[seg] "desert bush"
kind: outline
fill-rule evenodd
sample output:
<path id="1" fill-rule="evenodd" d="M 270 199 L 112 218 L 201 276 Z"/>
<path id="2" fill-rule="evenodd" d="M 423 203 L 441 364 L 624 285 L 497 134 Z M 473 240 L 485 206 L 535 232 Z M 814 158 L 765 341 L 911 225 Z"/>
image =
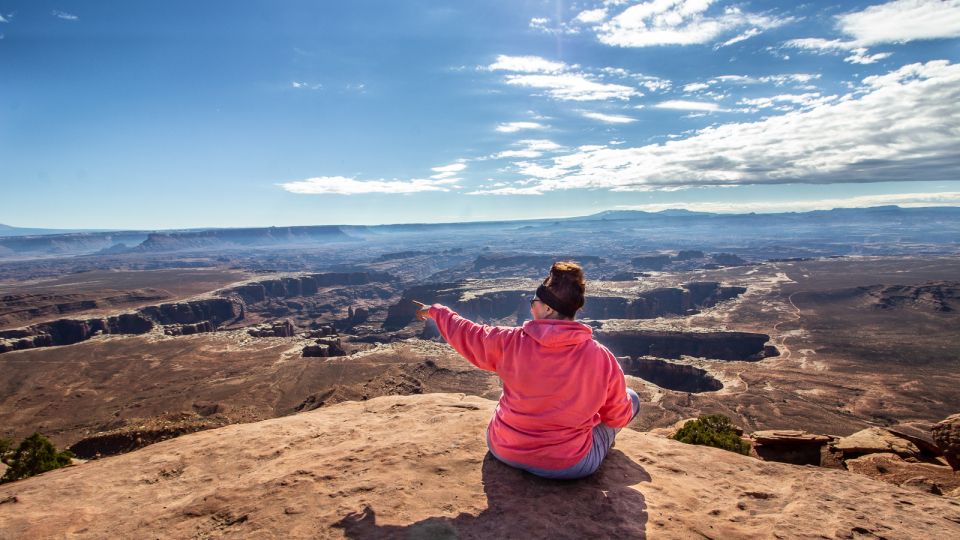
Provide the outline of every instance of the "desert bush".
<path id="1" fill-rule="evenodd" d="M 704 445 L 723 449 L 745 455 L 749 454 L 750 444 L 740 438 L 735 427 L 727 416 L 720 415 L 703 415 L 697 419 L 686 422 L 682 428 L 674 435 L 673 439 L 689 444 Z"/>
<path id="2" fill-rule="evenodd" d="M 34 433 L 22 441 L 15 450 L 9 452 L 9 440 L 7 450 L 3 456 L 3 462 L 10 467 L 0 479 L 0 483 L 10 482 L 59 468 L 70 464 L 73 456 L 69 451 L 58 451 L 50 441 L 40 433 Z"/>

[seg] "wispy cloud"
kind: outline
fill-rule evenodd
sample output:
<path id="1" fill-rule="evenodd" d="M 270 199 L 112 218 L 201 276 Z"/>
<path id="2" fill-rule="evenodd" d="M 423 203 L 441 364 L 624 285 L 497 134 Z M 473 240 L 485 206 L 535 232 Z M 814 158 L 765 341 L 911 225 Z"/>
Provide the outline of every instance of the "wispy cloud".
<path id="1" fill-rule="evenodd" d="M 683 91 L 688 93 L 706 89 L 712 86 L 708 83 L 691 83 L 683 86 Z"/>
<path id="2" fill-rule="evenodd" d="M 299 89 L 318 90 L 323 88 L 323 85 L 319 83 L 312 84 L 301 81 L 292 81 L 291 87 L 295 89 Z"/>
<path id="3" fill-rule="evenodd" d="M 655 108 L 665 109 L 686 110 L 710 112 L 723 112 L 724 110 L 717 103 L 682 100 L 668 100 L 654 105 Z"/>
<path id="4" fill-rule="evenodd" d="M 598 40 L 604 44 L 625 47 L 641 47 L 665 45 L 688 45 L 709 43 L 724 35 L 746 28 L 746 32 L 739 35 L 741 41 L 768 29 L 776 28 L 793 20 L 788 18 L 779 18 L 763 14 L 746 12 L 734 6 L 711 10 L 712 0 L 655 0 L 630 6 L 596 27 Z M 738 38 L 733 38 L 729 44 L 735 43 Z"/>
<path id="5" fill-rule="evenodd" d="M 435 172 L 459 172 L 465 169 L 468 166 L 464 163 L 460 162 L 455 163 L 443 166 L 433 167 L 431 170 Z"/>
<path id="6" fill-rule="evenodd" d="M 751 112 L 761 109 L 775 109 L 781 111 L 790 111 L 799 108 L 803 108 L 807 109 L 823 105 L 837 100 L 838 96 L 834 95 L 828 96 L 823 96 L 817 92 L 811 92 L 800 94 L 780 94 L 768 97 L 748 98 L 741 99 L 737 104 L 747 107 L 747 110 L 742 112 Z"/>
<path id="7" fill-rule="evenodd" d="M 744 41 L 762 33 L 761 29 L 755 28 L 751 28 L 746 31 L 722 43 L 718 44 L 715 48 L 720 48 L 728 46 Z"/>
<path id="8" fill-rule="evenodd" d="M 804 89 L 815 89 L 810 84 L 820 78 L 821 74 L 799 73 L 788 73 L 763 76 L 732 75 L 720 75 L 707 80 L 690 83 L 683 86 L 684 93 L 694 93 L 709 89 L 716 86 L 741 86 L 770 84 L 778 87 L 791 86 Z M 712 91 L 704 94 L 713 98 Z"/>
<path id="9" fill-rule="evenodd" d="M 62 11 L 58 10 L 54 10 L 50 13 L 56 17 L 64 20 L 73 21 L 79 20 L 79 16 Z"/>
<path id="10" fill-rule="evenodd" d="M 551 98 L 563 101 L 594 101 L 614 99 L 619 100 L 626 100 L 634 96 L 643 95 L 634 88 L 623 85 L 591 81 L 586 75 L 577 73 L 565 73 L 561 74 L 525 75 L 508 75 L 505 82 L 510 85 L 542 90 Z"/>
<path id="11" fill-rule="evenodd" d="M 895 205 L 903 207 L 960 206 L 960 192 L 934 192 L 932 193 L 912 193 L 871 195 L 809 200 L 750 201 L 671 203 L 654 203 L 638 205 L 623 205 L 616 207 L 620 209 L 653 212 L 674 209 L 685 209 L 693 211 L 721 213 L 746 213 L 801 212 L 817 210 L 829 210 L 837 208 L 865 208 L 888 205 Z"/>
<path id="12" fill-rule="evenodd" d="M 792 48 L 816 52 L 821 54 L 851 52 L 844 60 L 849 63 L 860 64 L 870 64 L 891 56 L 888 52 L 868 54 L 868 47 L 885 44 L 900 44 L 914 41 L 953 38 L 960 37 L 960 0 L 896 0 L 883 4 L 873 5 L 861 10 L 840 15 L 835 18 L 837 29 L 846 37 L 842 39 L 809 38 L 791 39 L 783 45 Z"/>
<path id="13" fill-rule="evenodd" d="M 581 188 L 626 191 L 681 188 L 689 186 L 800 183 L 854 183 L 887 181 L 956 180 L 960 175 L 960 117 L 960 66 L 942 60 L 908 65 L 883 75 L 867 77 L 850 94 L 823 101 L 808 109 L 795 111 L 754 122 L 732 123 L 708 127 L 680 140 L 631 148 L 598 147 L 555 156 L 544 162 L 517 162 L 517 173 L 531 182 L 521 186 L 528 193 Z"/>
<path id="14" fill-rule="evenodd" d="M 299 194 L 328 194 L 337 195 L 382 194 L 405 194 L 432 191 L 449 191 L 449 185 L 458 180 L 449 178 L 441 179 L 383 180 L 361 180 L 340 176 L 325 176 L 278 184 L 283 189 L 289 192 Z"/>
<path id="15" fill-rule="evenodd" d="M 904 43 L 912 41 L 960 37 L 960 0 L 897 0 L 883 4 L 870 6 L 863 10 L 838 16 L 837 20 L 840 31 L 849 36 L 860 46 L 869 46 L 888 43 Z"/>
<path id="16" fill-rule="evenodd" d="M 890 57 L 892 53 L 884 52 L 873 54 L 867 54 L 867 48 L 859 48 L 853 50 L 852 54 L 843 60 L 846 62 L 857 64 L 871 64 L 884 59 Z"/>
<path id="17" fill-rule="evenodd" d="M 443 180 L 452 178 L 465 169 L 468 166 L 462 162 L 457 162 L 452 164 L 443 166 L 433 167 L 431 170 L 436 173 L 430 176 L 431 179 L 438 180 Z"/>
<path id="18" fill-rule="evenodd" d="M 581 115 L 587 118 L 610 124 L 623 124 L 635 122 L 635 118 L 622 115 L 618 115 L 587 111 L 582 111 Z"/>
<path id="19" fill-rule="evenodd" d="M 496 127 L 496 131 L 504 133 L 512 133 L 524 130 L 532 130 L 545 129 L 547 126 L 538 122 L 526 121 L 514 121 L 516 122 L 501 123 Z"/>
<path id="20" fill-rule="evenodd" d="M 563 149 L 562 146 L 550 140 L 544 139 L 526 139 L 515 142 L 513 149 L 505 150 L 483 159 L 515 159 L 519 158 L 524 159 L 531 159 L 540 157 L 547 152 L 554 152 Z"/>
<path id="21" fill-rule="evenodd" d="M 593 9 L 581 11 L 574 19 L 575 22 L 587 24 L 594 24 L 599 23 L 606 19 L 608 12 L 607 8 L 599 8 L 597 9 Z"/>
<path id="22" fill-rule="evenodd" d="M 579 70 L 579 66 L 570 66 L 564 63 L 552 61 L 536 56 L 515 56 L 499 55 L 494 63 L 483 68 L 490 71 L 507 71 L 504 82 L 509 85 L 527 88 L 542 92 L 547 96 L 559 101 L 577 101 L 626 100 L 632 97 L 644 95 L 638 89 L 628 85 L 600 82 L 594 77 Z M 623 71 L 625 76 L 631 75 Z"/>
<path id="23" fill-rule="evenodd" d="M 843 61 L 850 63 L 859 64 L 871 64 L 891 56 L 889 52 L 869 54 L 867 48 L 859 45 L 857 41 L 849 40 L 814 38 L 801 38 L 790 40 L 785 43 L 786 47 L 811 51 L 820 54 L 850 53 Z"/>
<path id="24" fill-rule="evenodd" d="M 565 70 L 568 66 L 562 62 L 551 61 L 537 56 L 520 56 L 498 55 L 495 62 L 485 67 L 491 71 L 506 71 L 526 73 L 557 73 Z"/>

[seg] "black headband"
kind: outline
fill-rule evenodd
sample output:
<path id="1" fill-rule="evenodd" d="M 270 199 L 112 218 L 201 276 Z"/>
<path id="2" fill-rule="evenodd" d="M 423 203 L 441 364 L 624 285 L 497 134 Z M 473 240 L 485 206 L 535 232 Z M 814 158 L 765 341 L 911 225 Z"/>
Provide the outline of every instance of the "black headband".
<path id="1" fill-rule="evenodd" d="M 565 317 L 573 318 L 577 312 L 578 308 L 568 303 L 563 301 L 559 298 L 545 285 L 541 284 L 536 291 L 536 296 L 547 305 Z"/>

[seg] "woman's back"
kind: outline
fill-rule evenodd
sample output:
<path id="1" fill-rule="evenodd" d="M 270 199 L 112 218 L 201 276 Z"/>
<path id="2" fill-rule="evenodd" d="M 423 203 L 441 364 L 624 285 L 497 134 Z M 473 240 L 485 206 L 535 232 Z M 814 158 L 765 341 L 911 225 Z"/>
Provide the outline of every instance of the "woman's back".
<path id="1" fill-rule="evenodd" d="M 480 368 L 496 372 L 503 382 L 503 395 L 488 430 L 489 442 L 503 458 L 537 467 L 557 469 L 574 464 L 588 451 L 591 441 L 590 432 L 600 421 L 619 428 L 629 422 L 633 413 L 631 401 L 626 398 L 623 373 L 611 353 L 593 340 L 591 328 L 572 320 L 529 320 L 520 329 L 476 325 L 443 306 L 435 305 L 429 309 L 441 333 L 458 352 Z"/>

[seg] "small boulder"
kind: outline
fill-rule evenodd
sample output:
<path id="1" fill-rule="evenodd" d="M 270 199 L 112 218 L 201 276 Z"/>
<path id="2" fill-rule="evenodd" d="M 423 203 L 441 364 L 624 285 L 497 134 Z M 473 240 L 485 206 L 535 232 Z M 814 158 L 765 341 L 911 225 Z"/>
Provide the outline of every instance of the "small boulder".
<path id="1" fill-rule="evenodd" d="M 929 479 L 922 476 L 916 476 L 918 477 L 913 477 L 906 480 L 899 485 L 902 487 L 936 495 L 942 495 L 941 487 Z"/>
<path id="2" fill-rule="evenodd" d="M 931 456 L 942 456 L 943 452 L 936 444 L 931 434 L 933 424 L 925 422 L 908 422 L 885 428 L 890 432 L 913 443 L 923 452 Z"/>
<path id="3" fill-rule="evenodd" d="M 875 427 L 862 430 L 847 437 L 840 438 L 835 445 L 838 450 L 842 451 L 845 457 L 876 453 L 893 453 L 903 457 L 917 457 L 921 454 L 919 448 L 911 442 L 895 435 L 884 429 Z"/>
<path id="4" fill-rule="evenodd" d="M 960 475 L 956 475 L 949 467 L 928 463 L 916 463 L 892 453 L 874 453 L 857 458 L 845 460 L 847 470 L 895 485 L 931 494 L 940 495 L 960 488 Z"/>
<path id="5" fill-rule="evenodd" d="M 759 459 L 801 465 L 810 465 L 821 466 L 823 462 L 823 456 L 822 447 L 832 440 L 830 436 L 814 434 L 796 430 L 767 430 L 752 433 L 750 437 L 754 442 L 752 453 Z"/>
<path id="6" fill-rule="evenodd" d="M 960 471 L 960 414 L 954 414 L 933 426 L 932 433 L 934 441 L 943 452 L 943 456 L 955 471 Z"/>
<path id="7" fill-rule="evenodd" d="M 753 432 L 750 436 L 757 444 L 782 445 L 820 445 L 825 444 L 832 439 L 828 436 L 809 433 L 797 430 L 769 430 Z"/>

